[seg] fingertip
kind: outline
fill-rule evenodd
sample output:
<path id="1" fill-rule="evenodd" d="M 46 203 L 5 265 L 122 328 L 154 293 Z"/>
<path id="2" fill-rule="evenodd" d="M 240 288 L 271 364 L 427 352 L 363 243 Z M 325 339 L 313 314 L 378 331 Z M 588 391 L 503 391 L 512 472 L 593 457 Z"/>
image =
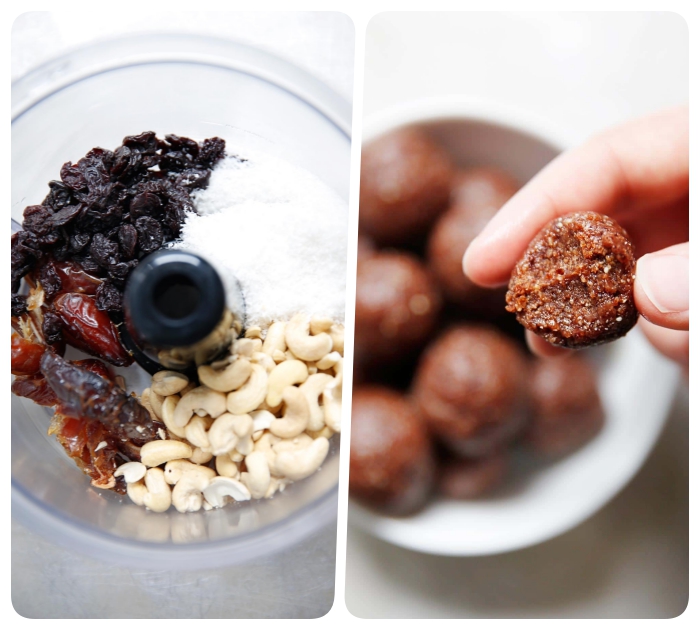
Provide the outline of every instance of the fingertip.
<path id="1" fill-rule="evenodd" d="M 463 272 L 471 281 L 480 286 L 487 288 L 494 288 L 505 284 L 508 280 L 508 276 L 494 264 L 492 251 L 490 247 L 484 244 L 484 238 L 476 237 L 468 246 L 464 254 L 462 261 L 462 266 Z"/>
<path id="2" fill-rule="evenodd" d="M 526 341 L 529 348 L 535 355 L 541 358 L 555 358 L 565 356 L 573 351 L 570 349 L 552 345 L 536 334 L 528 330 L 526 333 Z"/>
<path id="3" fill-rule="evenodd" d="M 663 355 L 687 369 L 689 362 L 689 332 L 671 329 L 656 325 L 651 322 L 644 319 L 639 319 L 639 325 L 650 343 Z"/>

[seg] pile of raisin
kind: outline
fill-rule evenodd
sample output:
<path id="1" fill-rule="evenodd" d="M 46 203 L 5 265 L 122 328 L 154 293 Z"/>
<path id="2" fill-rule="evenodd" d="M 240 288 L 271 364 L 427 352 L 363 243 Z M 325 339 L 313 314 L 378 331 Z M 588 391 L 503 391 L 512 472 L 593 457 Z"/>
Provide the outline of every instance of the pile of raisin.
<path id="1" fill-rule="evenodd" d="M 194 189 L 207 187 L 213 166 L 225 156 L 225 141 L 216 137 L 199 142 L 171 134 L 160 140 L 153 131 L 124 138 L 123 144 L 113 151 L 95 147 L 75 164 L 68 162 L 60 170 L 60 181 L 49 182 L 50 192 L 40 205 L 28 206 L 24 212 L 23 230 L 13 235 L 11 245 L 12 285 L 12 315 L 18 317 L 27 311 L 26 297 L 18 294 L 22 278 L 29 273 L 41 283 L 46 299 L 50 300 L 61 292 L 63 279 L 56 269 L 56 263 L 71 261 L 86 273 L 101 279 L 95 298 L 97 308 L 117 319 L 121 318 L 122 292 L 128 275 L 141 258 L 178 238 L 187 212 L 195 211 L 190 195 Z"/>

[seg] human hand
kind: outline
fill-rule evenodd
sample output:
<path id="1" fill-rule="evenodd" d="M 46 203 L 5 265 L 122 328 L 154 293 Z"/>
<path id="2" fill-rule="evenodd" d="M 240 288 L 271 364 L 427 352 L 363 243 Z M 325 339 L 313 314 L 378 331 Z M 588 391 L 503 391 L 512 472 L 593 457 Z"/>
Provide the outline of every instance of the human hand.
<path id="1" fill-rule="evenodd" d="M 663 111 L 609 130 L 555 159 L 508 201 L 467 249 L 463 262 L 464 273 L 480 286 L 493 287 L 507 283 L 512 270 L 532 239 L 547 222 L 556 217 L 576 212 L 593 211 L 613 217 L 627 230 L 636 248 L 637 264 L 634 292 L 635 303 L 642 316 L 639 323 L 650 342 L 665 355 L 684 365 L 688 364 L 689 340 L 689 137 L 688 107 L 680 107 Z M 550 356 L 569 351 L 551 345 L 528 330 L 528 343 L 536 354 Z"/>

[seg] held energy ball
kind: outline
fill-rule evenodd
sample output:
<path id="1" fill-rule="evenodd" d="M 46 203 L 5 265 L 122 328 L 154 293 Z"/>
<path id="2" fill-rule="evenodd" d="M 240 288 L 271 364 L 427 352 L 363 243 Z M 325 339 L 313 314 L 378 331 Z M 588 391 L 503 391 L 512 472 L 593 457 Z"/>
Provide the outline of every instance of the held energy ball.
<path id="1" fill-rule="evenodd" d="M 421 508 L 427 501 L 432 487 L 435 467 L 431 445 L 425 425 L 402 395 L 389 389 L 376 386 L 355 388 L 353 395 L 350 458 L 349 490 L 352 497 L 366 504 L 391 514 L 409 514 Z"/>
<path id="2" fill-rule="evenodd" d="M 447 205 L 449 200 L 452 169 L 449 157 L 443 149 L 434 143 L 426 133 L 415 128 L 403 128 L 389 133 L 369 143 L 362 151 L 361 167 L 359 227 L 361 231 L 369 236 L 379 245 L 398 245 L 421 235 Z"/>
<path id="3" fill-rule="evenodd" d="M 380 252 L 358 261 L 357 274 L 355 332 L 355 355 L 361 362 L 382 361 L 399 357 L 409 352 L 425 340 L 433 329 L 440 307 L 440 297 L 434 286 L 434 281 L 418 259 L 411 254 L 394 252 Z"/>
<path id="4" fill-rule="evenodd" d="M 584 212 L 557 218 L 548 223 L 531 242 L 522 258 L 513 270 L 506 298 L 506 309 L 515 314 L 518 321 L 525 327 L 555 345 L 571 348 L 579 348 L 609 342 L 624 336 L 636 323 L 639 316 L 632 297 L 635 268 L 634 248 L 625 230 L 614 219 L 592 212 Z"/>
<path id="5" fill-rule="evenodd" d="M 595 436 L 603 426 L 604 414 L 593 369 L 585 359 L 576 355 L 554 360 L 541 360 L 536 362 L 531 383 L 531 398 L 533 418 L 525 437 L 525 441 L 533 451 L 543 456 L 556 457 L 568 454 Z"/>
<path id="6" fill-rule="evenodd" d="M 514 439 L 525 427 L 528 417 L 526 370 L 526 361 L 517 343 L 491 327 L 480 325 L 461 325 L 448 330 L 426 349 L 419 363 L 412 389 L 415 400 L 432 433 L 451 450 L 465 457 L 481 457 L 497 450 Z"/>

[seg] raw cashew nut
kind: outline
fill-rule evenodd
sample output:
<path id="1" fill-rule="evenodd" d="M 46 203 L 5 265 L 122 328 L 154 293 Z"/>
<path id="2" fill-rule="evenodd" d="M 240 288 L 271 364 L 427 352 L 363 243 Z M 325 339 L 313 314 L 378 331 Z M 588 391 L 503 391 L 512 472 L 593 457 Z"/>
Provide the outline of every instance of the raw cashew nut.
<path id="1" fill-rule="evenodd" d="M 310 323 L 308 318 L 302 314 L 298 314 L 287 324 L 285 332 L 285 339 L 288 346 L 296 357 L 305 361 L 317 361 L 332 350 L 333 342 L 329 334 L 324 332 L 316 335 L 310 335 Z"/>
<path id="2" fill-rule="evenodd" d="M 253 426 L 252 418 L 248 414 L 236 415 L 229 413 L 224 413 L 214 421 L 208 433 L 208 438 L 211 451 L 213 455 L 223 455 L 230 452 L 237 446 L 239 439 L 248 435 L 252 434 Z"/>
<path id="3" fill-rule="evenodd" d="M 146 466 L 150 468 L 158 466 L 171 460 L 191 457 L 192 453 L 191 446 L 183 442 L 172 440 L 156 440 L 143 445 L 140 450 L 141 462 Z"/>
<path id="4" fill-rule="evenodd" d="M 179 393 L 189 384 L 189 379 L 183 374 L 179 372 L 166 370 L 158 372 L 152 376 L 151 390 L 164 397 Z"/>
<path id="5" fill-rule="evenodd" d="M 305 478 L 309 476 L 318 469 L 326 458 L 329 448 L 329 443 L 326 438 L 320 437 L 313 441 L 311 445 L 304 449 L 284 451 L 277 455 L 275 463 L 277 471 L 290 480 L 297 481 Z"/>
<path id="6" fill-rule="evenodd" d="M 271 424 L 275 419 L 274 414 L 267 410 L 260 410 L 254 411 L 249 414 L 253 421 L 253 433 L 270 428 Z"/>
<path id="7" fill-rule="evenodd" d="M 271 355 L 275 363 L 280 363 L 288 359 L 286 352 L 281 350 L 275 349 Z"/>
<path id="8" fill-rule="evenodd" d="M 209 462 L 213 458 L 213 454 L 208 450 L 204 450 L 199 447 L 197 447 L 193 450 L 192 455 L 189 459 L 192 462 L 196 464 L 205 464 Z"/>
<path id="9" fill-rule="evenodd" d="M 195 413 L 200 416 L 210 415 L 212 418 L 216 418 L 226 411 L 226 398 L 223 393 L 213 390 L 205 386 L 201 386 L 193 389 L 183 396 L 178 403 L 175 409 L 173 420 L 174 425 L 178 427 L 185 427 Z"/>
<path id="10" fill-rule="evenodd" d="M 114 472 L 114 477 L 123 476 L 128 485 L 128 483 L 134 483 L 143 479 L 146 473 L 147 469 L 143 463 L 134 461 L 132 462 L 127 462 L 118 467 Z"/>
<path id="11" fill-rule="evenodd" d="M 332 339 L 333 343 L 332 351 L 336 351 L 343 355 L 344 353 L 344 326 L 341 324 L 333 324 L 330 329 L 329 333 Z"/>
<path id="12" fill-rule="evenodd" d="M 284 322 L 275 322 L 269 326 L 266 337 L 263 343 L 262 351 L 274 358 L 275 351 L 284 353 L 286 349 L 285 333 L 286 323 Z"/>
<path id="13" fill-rule="evenodd" d="M 313 336 L 323 332 L 328 332 L 333 324 L 333 320 L 327 317 L 323 316 L 312 316 L 310 320 L 310 332 Z"/>
<path id="14" fill-rule="evenodd" d="M 227 454 L 217 456 L 215 462 L 216 470 L 219 476 L 227 477 L 237 479 L 239 478 L 239 472 L 237 464 L 231 460 L 228 454 Z"/>
<path id="15" fill-rule="evenodd" d="M 276 366 L 269 375 L 267 395 L 265 401 L 269 406 L 274 408 L 282 402 L 282 395 L 283 391 L 286 387 L 304 382 L 308 376 L 308 369 L 305 363 L 299 360 L 289 360 L 281 363 Z"/>
<path id="16" fill-rule="evenodd" d="M 246 436 L 241 438 L 238 442 L 235 450 L 241 455 L 247 455 L 253 451 L 254 447 L 254 442 L 252 436 Z"/>
<path id="17" fill-rule="evenodd" d="M 311 437 L 311 438 L 315 439 L 319 437 L 324 437 L 329 439 L 336 433 L 332 429 L 327 426 L 323 426 L 321 430 L 317 431 L 313 431 L 307 430 L 305 434 Z"/>
<path id="18" fill-rule="evenodd" d="M 324 389 L 335 379 L 329 374 L 318 373 L 310 376 L 305 383 L 298 388 L 304 395 L 308 403 L 310 416 L 307 429 L 313 431 L 318 431 L 322 429 L 324 425 L 324 413 L 319 404 L 319 399 L 323 393 Z"/>
<path id="19" fill-rule="evenodd" d="M 182 427 L 176 426 L 174 422 L 174 416 L 175 410 L 180 399 L 180 396 L 176 395 L 172 395 L 165 398 L 162 405 L 162 420 L 168 430 L 168 432 L 177 437 L 181 438 L 185 438 L 185 429 Z"/>
<path id="20" fill-rule="evenodd" d="M 190 470 L 183 473 L 179 480 L 176 484 L 172 491 L 172 503 L 179 512 L 196 512 L 201 508 L 203 499 L 202 493 L 209 483 L 212 478 L 209 474 L 199 470 Z"/>
<path id="21" fill-rule="evenodd" d="M 313 440 L 309 435 L 304 433 L 294 438 L 286 439 L 279 439 L 276 443 L 272 444 L 272 450 L 277 454 L 285 451 L 305 449 L 312 444 Z"/>
<path id="22" fill-rule="evenodd" d="M 332 386 L 325 389 L 323 393 L 323 403 L 324 419 L 326 426 L 336 432 L 340 432 L 341 428 L 341 411 L 342 407 L 340 386 Z"/>
<path id="23" fill-rule="evenodd" d="M 245 461 L 247 472 L 241 474 L 241 481 L 247 486 L 253 499 L 259 499 L 265 496 L 269 486 L 271 477 L 267 458 L 263 452 L 253 452 L 246 456 Z"/>
<path id="24" fill-rule="evenodd" d="M 246 501 L 251 499 L 251 493 L 240 481 L 225 477 L 214 477 L 204 490 L 204 496 L 209 504 L 215 507 L 223 507 L 225 504 L 225 498 L 230 497 L 237 501 Z"/>
<path id="25" fill-rule="evenodd" d="M 148 492 L 143 497 L 144 506 L 154 512 L 163 512 L 167 511 L 171 504 L 171 489 L 165 480 L 163 470 L 159 468 L 152 468 L 147 471 L 144 480 Z"/>
<path id="26" fill-rule="evenodd" d="M 144 506 L 144 498 L 148 491 L 146 487 L 144 482 L 140 480 L 140 481 L 131 483 L 127 483 L 127 487 L 126 489 L 127 495 L 132 501 L 134 503 L 139 506 Z"/>
<path id="27" fill-rule="evenodd" d="M 149 388 L 148 400 L 152 410 L 155 414 L 158 419 L 163 420 L 163 405 L 166 398 L 158 394 Z"/>
<path id="28" fill-rule="evenodd" d="M 193 446 L 198 447 L 205 451 L 211 450 L 210 443 L 207 434 L 207 430 L 210 425 L 207 420 L 198 416 L 194 416 L 186 426 L 185 429 L 185 437 Z"/>
<path id="29" fill-rule="evenodd" d="M 148 411 L 150 415 L 153 420 L 157 420 L 158 419 L 152 406 L 150 402 L 150 398 L 151 392 L 150 388 L 146 388 L 142 393 L 140 397 L 140 404 Z"/>
<path id="30" fill-rule="evenodd" d="M 264 454 L 268 462 L 268 465 L 272 471 L 276 457 L 276 454 L 273 449 L 273 445 L 280 441 L 280 439 L 268 432 L 265 432 L 261 438 L 254 443 L 254 452 L 260 452 Z"/>
<path id="31" fill-rule="evenodd" d="M 334 351 L 322 357 L 316 364 L 316 367 L 321 370 L 327 370 L 338 364 L 336 363 L 342 359 L 342 357 L 339 352 Z"/>
<path id="32" fill-rule="evenodd" d="M 247 381 L 252 370 L 249 360 L 245 357 L 240 357 L 222 370 L 216 370 L 212 367 L 207 365 L 198 366 L 198 375 L 201 383 L 213 390 L 226 393 L 237 389 Z"/>
<path id="33" fill-rule="evenodd" d="M 195 464 L 186 459 L 180 459 L 169 461 L 165 464 L 164 473 L 166 482 L 172 485 L 176 484 L 184 474 L 191 472 L 197 472 L 200 474 L 208 475 L 212 479 L 215 475 L 214 471 L 207 467 Z"/>
<path id="34" fill-rule="evenodd" d="M 258 326 L 250 326 L 246 331 L 244 337 L 254 339 L 260 339 L 262 335 L 262 329 Z"/>
<path id="35" fill-rule="evenodd" d="M 231 351 L 235 358 L 242 357 L 251 358 L 254 352 L 260 351 L 262 348 L 262 340 L 258 339 L 243 338 L 235 340 L 232 345 Z"/>
<path id="36" fill-rule="evenodd" d="M 302 433 L 306 428 L 308 424 L 310 415 L 309 408 L 305 395 L 299 388 L 288 386 L 283 390 L 282 399 L 286 405 L 286 410 L 283 418 L 277 418 L 271 423 L 270 431 L 275 435 L 282 438 L 290 438 L 295 437 Z"/>
<path id="37" fill-rule="evenodd" d="M 251 361 L 263 366 L 269 374 L 275 367 L 277 365 L 270 355 L 262 352 L 257 352 L 253 354 Z"/>
<path id="38" fill-rule="evenodd" d="M 226 399 L 226 407 L 231 414 L 238 415 L 245 414 L 256 409 L 264 401 L 267 392 L 268 376 L 265 368 L 260 365 L 252 364 L 252 372 L 248 380 L 241 388 L 236 391 L 229 393 Z"/>

